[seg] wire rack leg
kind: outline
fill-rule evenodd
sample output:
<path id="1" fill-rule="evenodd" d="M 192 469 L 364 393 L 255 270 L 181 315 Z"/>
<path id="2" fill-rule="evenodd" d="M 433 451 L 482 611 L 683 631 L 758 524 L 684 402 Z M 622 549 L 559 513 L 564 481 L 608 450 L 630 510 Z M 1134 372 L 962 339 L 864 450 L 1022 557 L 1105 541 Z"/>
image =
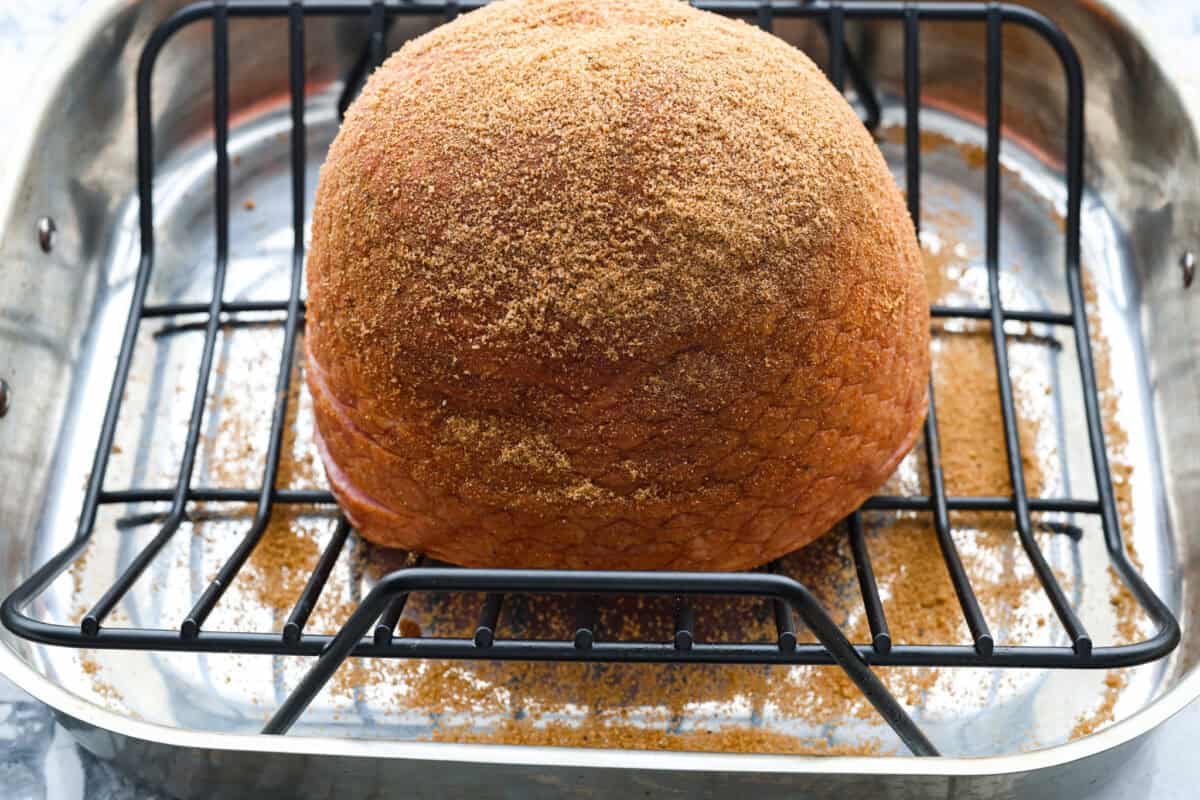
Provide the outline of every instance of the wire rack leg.
<path id="1" fill-rule="evenodd" d="M 518 589 L 530 592 L 615 593 L 637 592 L 662 594 L 773 595 L 787 601 L 813 632 L 815 636 L 915 756 L 937 756 L 937 750 L 806 588 L 788 577 L 763 573 L 724 575 L 639 572 L 612 573 L 590 572 L 434 569 L 415 568 L 397 571 L 383 578 L 367 596 L 262 730 L 268 734 L 285 734 L 372 627 L 393 596 L 419 591 L 482 591 L 496 593 Z"/>

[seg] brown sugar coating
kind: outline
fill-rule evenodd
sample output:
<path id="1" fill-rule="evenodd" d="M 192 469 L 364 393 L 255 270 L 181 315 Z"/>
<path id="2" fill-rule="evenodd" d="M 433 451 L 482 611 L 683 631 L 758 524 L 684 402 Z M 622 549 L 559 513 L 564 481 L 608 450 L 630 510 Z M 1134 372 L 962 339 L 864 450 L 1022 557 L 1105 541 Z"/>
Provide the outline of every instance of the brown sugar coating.
<path id="1" fill-rule="evenodd" d="M 899 192 L 876 146 L 847 104 L 808 58 L 769 34 L 671 0 L 501 0 L 407 44 L 376 71 L 348 114 L 322 171 L 314 213 L 307 319 L 308 378 L 326 471 L 342 506 L 364 537 L 470 566 L 737 569 L 760 564 L 817 538 L 877 488 L 911 447 L 924 412 L 929 365 L 928 307 L 919 250 Z"/>

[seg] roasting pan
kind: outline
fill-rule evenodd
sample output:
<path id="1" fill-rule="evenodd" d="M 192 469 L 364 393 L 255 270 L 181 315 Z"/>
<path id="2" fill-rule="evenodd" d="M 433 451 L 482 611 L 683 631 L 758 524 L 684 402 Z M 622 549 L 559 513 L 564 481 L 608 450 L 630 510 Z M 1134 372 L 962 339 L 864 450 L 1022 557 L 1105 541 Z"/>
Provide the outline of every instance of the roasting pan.
<path id="1" fill-rule="evenodd" d="M 1083 673 L 1059 670 L 1009 708 L 932 727 L 932 735 L 949 755 L 935 758 L 705 754 L 420 742 L 385 725 L 366 739 L 361 734 L 369 714 L 349 723 L 320 712 L 286 737 L 252 733 L 262 721 L 206 701 L 210 678 L 157 653 L 110 662 L 109 671 L 125 674 L 123 711 L 107 708 L 68 650 L 34 644 L 3 630 L 0 668 L 19 685 L 54 708 L 85 748 L 182 797 L 220 792 L 314 797 L 367 794 L 401 786 L 417 796 L 559 796 L 565 789 L 596 797 L 623 792 L 730 795 L 751 790 L 767 796 L 831 796 L 858 789 L 899 797 L 1055 797 L 1104 780 L 1147 733 L 1197 695 L 1193 532 L 1200 523 L 1200 335 L 1190 323 L 1198 305 L 1190 275 L 1200 238 L 1198 152 L 1193 122 L 1147 50 L 1120 18 L 1100 3 L 1031 3 L 1056 21 L 1081 55 L 1086 81 L 1086 177 L 1081 242 L 1120 389 L 1133 473 L 1137 525 L 1124 534 L 1136 545 L 1145 579 L 1179 621 L 1182 643 L 1169 656 L 1135 668 L 1116 709 L 1118 723 L 1067 744 L 1058 737 L 1067 682 L 1098 683 Z M 8 411 L 0 425 L 0 594 L 8 595 L 70 539 L 137 265 L 135 69 L 144 43 L 180 2 L 99 3 L 64 37 L 58 59 L 32 89 L 32 106 L 0 185 L 0 268 L 5 288 L 0 304 L 0 376 L 6 383 Z M 212 246 L 208 210 L 213 181 L 210 119 L 209 40 L 204 29 L 175 37 L 163 53 L 152 87 L 154 119 L 160 263 L 151 295 L 194 302 L 194 265 Z M 266 22 L 231 27 L 230 152 L 246 166 L 231 190 L 246 212 L 232 221 L 239 290 L 278 281 L 266 264 L 290 248 L 290 231 L 260 222 L 287 205 L 287 71 L 287 27 Z M 1052 50 L 1016 35 L 1004 38 L 1005 167 L 1044 204 L 1061 205 L 1065 89 Z M 978 32 L 939 22 L 922 28 L 923 125 L 958 141 L 981 141 L 983 63 Z M 336 126 L 336 101 L 369 36 L 365 21 L 332 16 L 306 32 L 308 162 L 316 167 Z M 903 41 L 894 28 L 869 23 L 848 32 L 854 55 L 879 86 L 884 122 L 902 120 Z M 1021 231 L 1028 220 L 1016 213 L 999 231 L 1009 247 L 1027 256 L 1022 266 L 1032 292 L 1041 286 L 1039 253 L 1059 245 L 1050 230 Z M 130 559 L 130 545 L 117 542 L 88 556 L 100 573 Z M 133 385 L 171 379 L 168 361 L 134 366 Z M 393 44 L 440 21 L 414 15 L 391 30 Z M 48 593 L 39 615 L 67 614 L 70 586 Z M 811 32 L 779 23 L 777 34 L 812 46 Z M 179 425 L 170 408 L 150 414 Z M 268 679 L 261 697 L 278 701 Z"/>

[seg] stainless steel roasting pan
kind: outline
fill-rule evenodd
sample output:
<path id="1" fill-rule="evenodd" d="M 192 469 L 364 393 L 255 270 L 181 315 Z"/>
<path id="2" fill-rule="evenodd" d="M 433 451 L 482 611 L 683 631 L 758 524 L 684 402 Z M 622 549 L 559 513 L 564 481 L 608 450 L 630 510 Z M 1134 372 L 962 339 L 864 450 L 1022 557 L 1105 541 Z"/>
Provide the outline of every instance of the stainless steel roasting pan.
<path id="1" fill-rule="evenodd" d="M 319 709 L 289 737 L 257 734 L 262 718 L 227 714 L 210 677 L 150 654 L 119 663 L 123 710 L 107 708 L 68 650 L 33 644 L 0 629 L 0 671 L 55 710 L 85 748 L 182 797 L 261 795 L 295 797 L 405 796 L 556 797 L 570 790 L 580 796 L 688 796 L 835 797 L 855 793 L 918 798 L 1064 797 L 1106 780 L 1158 725 L 1200 695 L 1200 632 L 1191 623 L 1200 600 L 1193 572 L 1200 568 L 1200 288 L 1189 284 L 1200 239 L 1200 162 L 1195 121 L 1145 45 L 1120 16 L 1097 0 L 1069 3 L 1039 0 L 1027 4 L 1055 19 L 1082 57 L 1086 82 L 1086 186 L 1082 239 L 1084 261 L 1096 284 L 1133 465 L 1135 524 L 1130 531 L 1147 581 L 1180 621 L 1182 643 L 1168 658 L 1135 668 L 1116 707 L 1117 723 L 1071 742 L 1056 733 L 1073 710 L 1062 681 L 1097 687 L 1096 676 L 1032 678 L 1011 706 L 964 722 L 945 712 L 930 728 L 946 757 L 774 756 L 437 743 L 384 733 L 361 737 L 351 721 L 335 724 Z M 0 376 L 8 387 L 8 410 L 0 421 L 0 596 L 6 596 L 70 539 L 137 261 L 135 69 L 150 33 L 183 4 L 172 0 L 95 2 L 64 37 L 35 85 L 0 179 Z M 193 30 L 164 49 L 153 83 L 161 259 L 153 292 L 189 299 L 189 264 L 212 246 L 206 198 L 212 173 L 208 36 Z M 234 199 L 253 200 L 265 218 L 286 203 L 287 76 L 287 35 L 282 24 L 249 22 L 232 27 L 231 149 L 248 167 L 235 178 Z M 1065 85 L 1051 49 L 1016 35 L 1005 39 L 1005 164 L 1052 207 L 1060 198 Z M 929 124 L 949 136 L 978 141 L 983 55 L 978 31 L 940 23 L 924 30 L 921 63 Z M 367 31 L 360 20 L 330 19 L 307 28 L 310 183 L 335 129 L 339 84 L 361 52 Z M 873 24 L 852 30 L 853 47 L 887 99 L 903 86 L 902 40 L 895 29 Z M 288 228 L 238 221 L 235 249 L 243 286 L 274 280 L 263 265 L 288 248 Z M 1039 233 L 1015 218 L 1001 231 L 1014 250 L 1030 255 L 1021 274 L 1037 292 L 1058 262 L 1039 264 Z M 49 592 L 38 614 L 68 616 L 70 585 Z M 114 544 L 91 553 L 88 570 L 105 570 L 130 553 Z M 390 35 L 396 43 L 434 22 L 400 21 Z M 780 24 L 779 35 L 811 45 L 811 32 Z M 133 380 L 150 381 L 162 364 L 136 367 Z M 894 103 L 884 102 L 885 121 L 896 121 Z M 276 699 L 268 680 L 261 697 Z"/>

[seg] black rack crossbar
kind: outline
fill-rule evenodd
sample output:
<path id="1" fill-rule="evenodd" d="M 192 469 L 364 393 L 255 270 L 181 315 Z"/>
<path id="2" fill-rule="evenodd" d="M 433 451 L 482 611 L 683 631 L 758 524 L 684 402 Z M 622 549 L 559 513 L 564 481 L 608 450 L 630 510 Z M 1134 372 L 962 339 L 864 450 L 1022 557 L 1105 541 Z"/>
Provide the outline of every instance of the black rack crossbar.
<path id="1" fill-rule="evenodd" d="M 620 657 L 614 660 L 671 661 L 669 653 L 697 653 L 695 641 L 680 642 L 682 632 L 691 630 L 693 621 L 688 603 L 682 598 L 689 595 L 762 596 L 781 599 L 800 615 L 822 644 L 823 652 L 850 675 L 875 707 L 916 755 L 935 755 L 935 749 L 874 674 L 860 654 L 801 584 L 784 576 L 760 573 L 720 574 L 657 572 L 608 572 L 540 570 L 472 570 L 441 568 L 413 568 L 388 574 L 370 592 L 336 636 L 323 649 L 316 663 L 264 728 L 264 733 L 285 733 L 346 658 L 359 646 L 372 623 L 383 613 L 391 597 L 419 591 L 465 592 L 487 591 L 481 624 L 471 645 L 475 651 L 486 650 L 490 656 L 499 645 L 491 638 L 481 645 L 479 630 L 494 630 L 502 593 L 514 590 L 537 593 L 676 595 L 676 640 L 666 647 L 643 642 L 641 658 Z M 554 660 L 577 660 L 602 654 L 606 644 L 594 643 L 588 648 L 575 647 L 575 642 L 521 642 L 526 651 L 542 650 Z M 776 644 L 774 650 L 785 664 L 789 654 Z M 638 646 L 626 642 L 622 650 Z"/>
<path id="2" fill-rule="evenodd" d="M 579 653 L 576 641 L 498 639 L 486 650 L 478 647 L 472 638 L 434 637 L 406 638 L 398 635 L 381 642 L 373 635 L 359 640 L 348 655 L 356 657 L 414 658 L 478 660 L 510 660 L 801 665 L 833 665 L 837 663 L 821 643 L 799 642 L 790 653 L 774 642 L 713 643 L 696 641 L 690 651 L 682 652 L 671 641 L 603 641 L 598 632 L 588 653 Z M 876 667 L 915 667 L 1077 669 L 1103 670 L 1141 665 L 1159 659 L 1172 649 L 1157 637 L 1131 645 L 1095 647 L 1090 656 L 1082 657 L 1069 646 L 996 645 L 989 656 L 981 656 L 973 644 L 893 644 L 888 652 L 879 652 L 870 644 L 852 644 L 862 661 Z M 306 633 L 295 643 L 285 642 L 279 631 L 223 631 L 202 629 L 194 639 L 184 639 L 177 629 L 102 627 L 95 636 L 82 641 L 77 627 L 29 619 L 21 624 L 21 637 L 46 645 L 119 650 L 295 656 L 318 656 L 330 646 L 334 636 Z M 525 571 L 511 570 L 503 591 L 512 595 L 538 593 L 524 579 Z M 621 579 L 639 575 L 651 579 L 663 573 L 607 572 L 601 574 Z M 448 591 L 440 584 L 415 591 Z M 724 573 L 722 577 L 753 576 L 757 573 Z M 433 567 L 438 571 L 467 571 L 446 567 Z M 392 574 L 410 575 L 412 568 Z M 741 592 L 740 596 L 755 596 L 755 592 Z"/>
<path id="3" fill-rule="evenodd" d="M 1174 615 L 1135 570 L 1124 550 L 1106 451 L 1080 271 L 1080 232 L 1083 185 L 1083 77 L 1076 51 L 1058 27 L 1037 12 L 1013 4 L 973 2 L 823 2 L 819 0 L 697 0 L 698 8 L 744 18 L 769 31 L 779 18 L 809 18 L 820 24 L 829 42 L 828 74 L 835 85 L 853 84 L 869 127 L 878 122 L 878 96 L 846 37 L 849 22 L 888 19 L 903 24 L 908 209 L 919 228 L 921 216 L 920 93 L 919 47 L 923 22 L 970 21 L 985 25 L 987 40 L 987 158 L 986 165 L 988 306 L 932 307 L 932 317 L 981 320 L 990 324 L 1012 494 L 994 497 L 948 496 L 941 472 L 941 445 L 932 383 L 924 438 L 930 495 L 873 497 L 848 519 L 848 535 L 872 642 L 850 643 L 805 587 L 770 564 L 765 572 L 733 574 L 480 570 L 414 565 L 382 577 L 336 636 L 308 634 L 303 630 L 353 532 L 342 518 L 280 631 L 209 631 L 203 625 L 255 549 L 277 506 L 307 504 L 334 513 L 334 497 L 325 489 L 286 489 L 276 486 L 297 340 L 305 319 L 301 288 L 306 166 L 304 21 L 310 17 L 364 17 L 369 33 L 338 104 L 343 111 L 371 68 L 382 62 L 392 19 L 411 15 L 448 19 L 484 4 L 478 0 L 456 2 L 359 0 L 214 0 L 187 5 L 152 32 L 140 56 L 136 82 L 140 259 L 109 396 L 74 538 L 3 601 L 0 618 L 13 633 L 41 644 L 94 648 L 310 656 L 315 663 L 267 724 L 266 733 L 284 733 L 346 657 L 686 663 L 838 664 L 915 755 L 934 755 L 937 751 L 871 670 L 873 666 L 1107 669 L 1146 663 L 1168 654 L 1180 640 Z M 1000 299 L 999 234 L 1003 32 L 1006 24 L 1029 28 L 1050 44 L 1062 63 L 1067 86 L 1066 172 L 1067 210 L 1065 265 L 1070 309 L 1004 309 Z M 232 19 L 282 17 L 288 19 L 293 243 L 288 297 L 265 302 L 223 297 L 229 246 L 229 29 Z M 207 303 L 146 303 L 155 260 L 153 213 L 154 155 L 151 81 L 158 55 L 174 33 L 202 19 L 212 22 L 216 240 L 212 294 Z M 1078 358 L 1097 498 L 1029 498 L 1024 479 L 1011 377 L 1008 371 L 1006 322 L 1071 329 Z M 222 328 L 245 322 L 238 315 L 267 315 L 285 331 L 261 483 L 252 487 L 194 487 L 192 477 L 216 341 Z M 140 328 L 150 320 L 204 331 L 204 342 L 183 454 L 174 487 L 103 488 Z M 865 516 L 877 513 L 929 514 L 971 641 L 916 645 L 893 641 L 872 563 Z M 953 511 L 1009 512 L 1028 560 L 1058 617 L 1069 646 L 1014 646 L 994 641 L 956 548 L 950 519 Z M 253 503 L 255 517 L 177 630 L 103 624 L 198 503 Z M 1074 522 L 1035 521 L 1032 513 L 1099 516 L 1110 563 L 1158 629 L 1145 640 L 1118 646 L 1094 646 L 1034 538 L 1034 529 L 1082 536 Z M 116 503 L 132 507 L 114 526 L 117 535 L 146 524 L 160 527 L 78 625 L 36 619 L 25 611 L 95 536 L 98 508 Z M 718 643 L 698 639 L 695 597 L 709 594 L 761 598 L 774 622 L 774 641 Z M 408 636 L 397 627 L 411 593 L 485 592 L 472 638 Z M 598 597 L 611 594 L 666 595 L 674 599 L 670 641 L 613 640 L 598 628 Z M 558 642 L 504 638 L 501 621 L 507 594 L 574 594 L 570 637 Z M 818 641 L 798 641 L 797 617 Z M 139 505 L 162 503 L 167 507 L 155 512 Z"/>
<path id="4" fill-rule="evenodd" d="M 283 629 L 282 635 L 285 642 L 292 644 L 299 642 L 305 625 L 315 607 L 349 535 L 351 527 L 343 516 L 339 521 L 332 536 L 323 551 L 316 566 L 288 617 Z M 189 638 L 194 638 L 199 631 L 195 631 Z"/>

